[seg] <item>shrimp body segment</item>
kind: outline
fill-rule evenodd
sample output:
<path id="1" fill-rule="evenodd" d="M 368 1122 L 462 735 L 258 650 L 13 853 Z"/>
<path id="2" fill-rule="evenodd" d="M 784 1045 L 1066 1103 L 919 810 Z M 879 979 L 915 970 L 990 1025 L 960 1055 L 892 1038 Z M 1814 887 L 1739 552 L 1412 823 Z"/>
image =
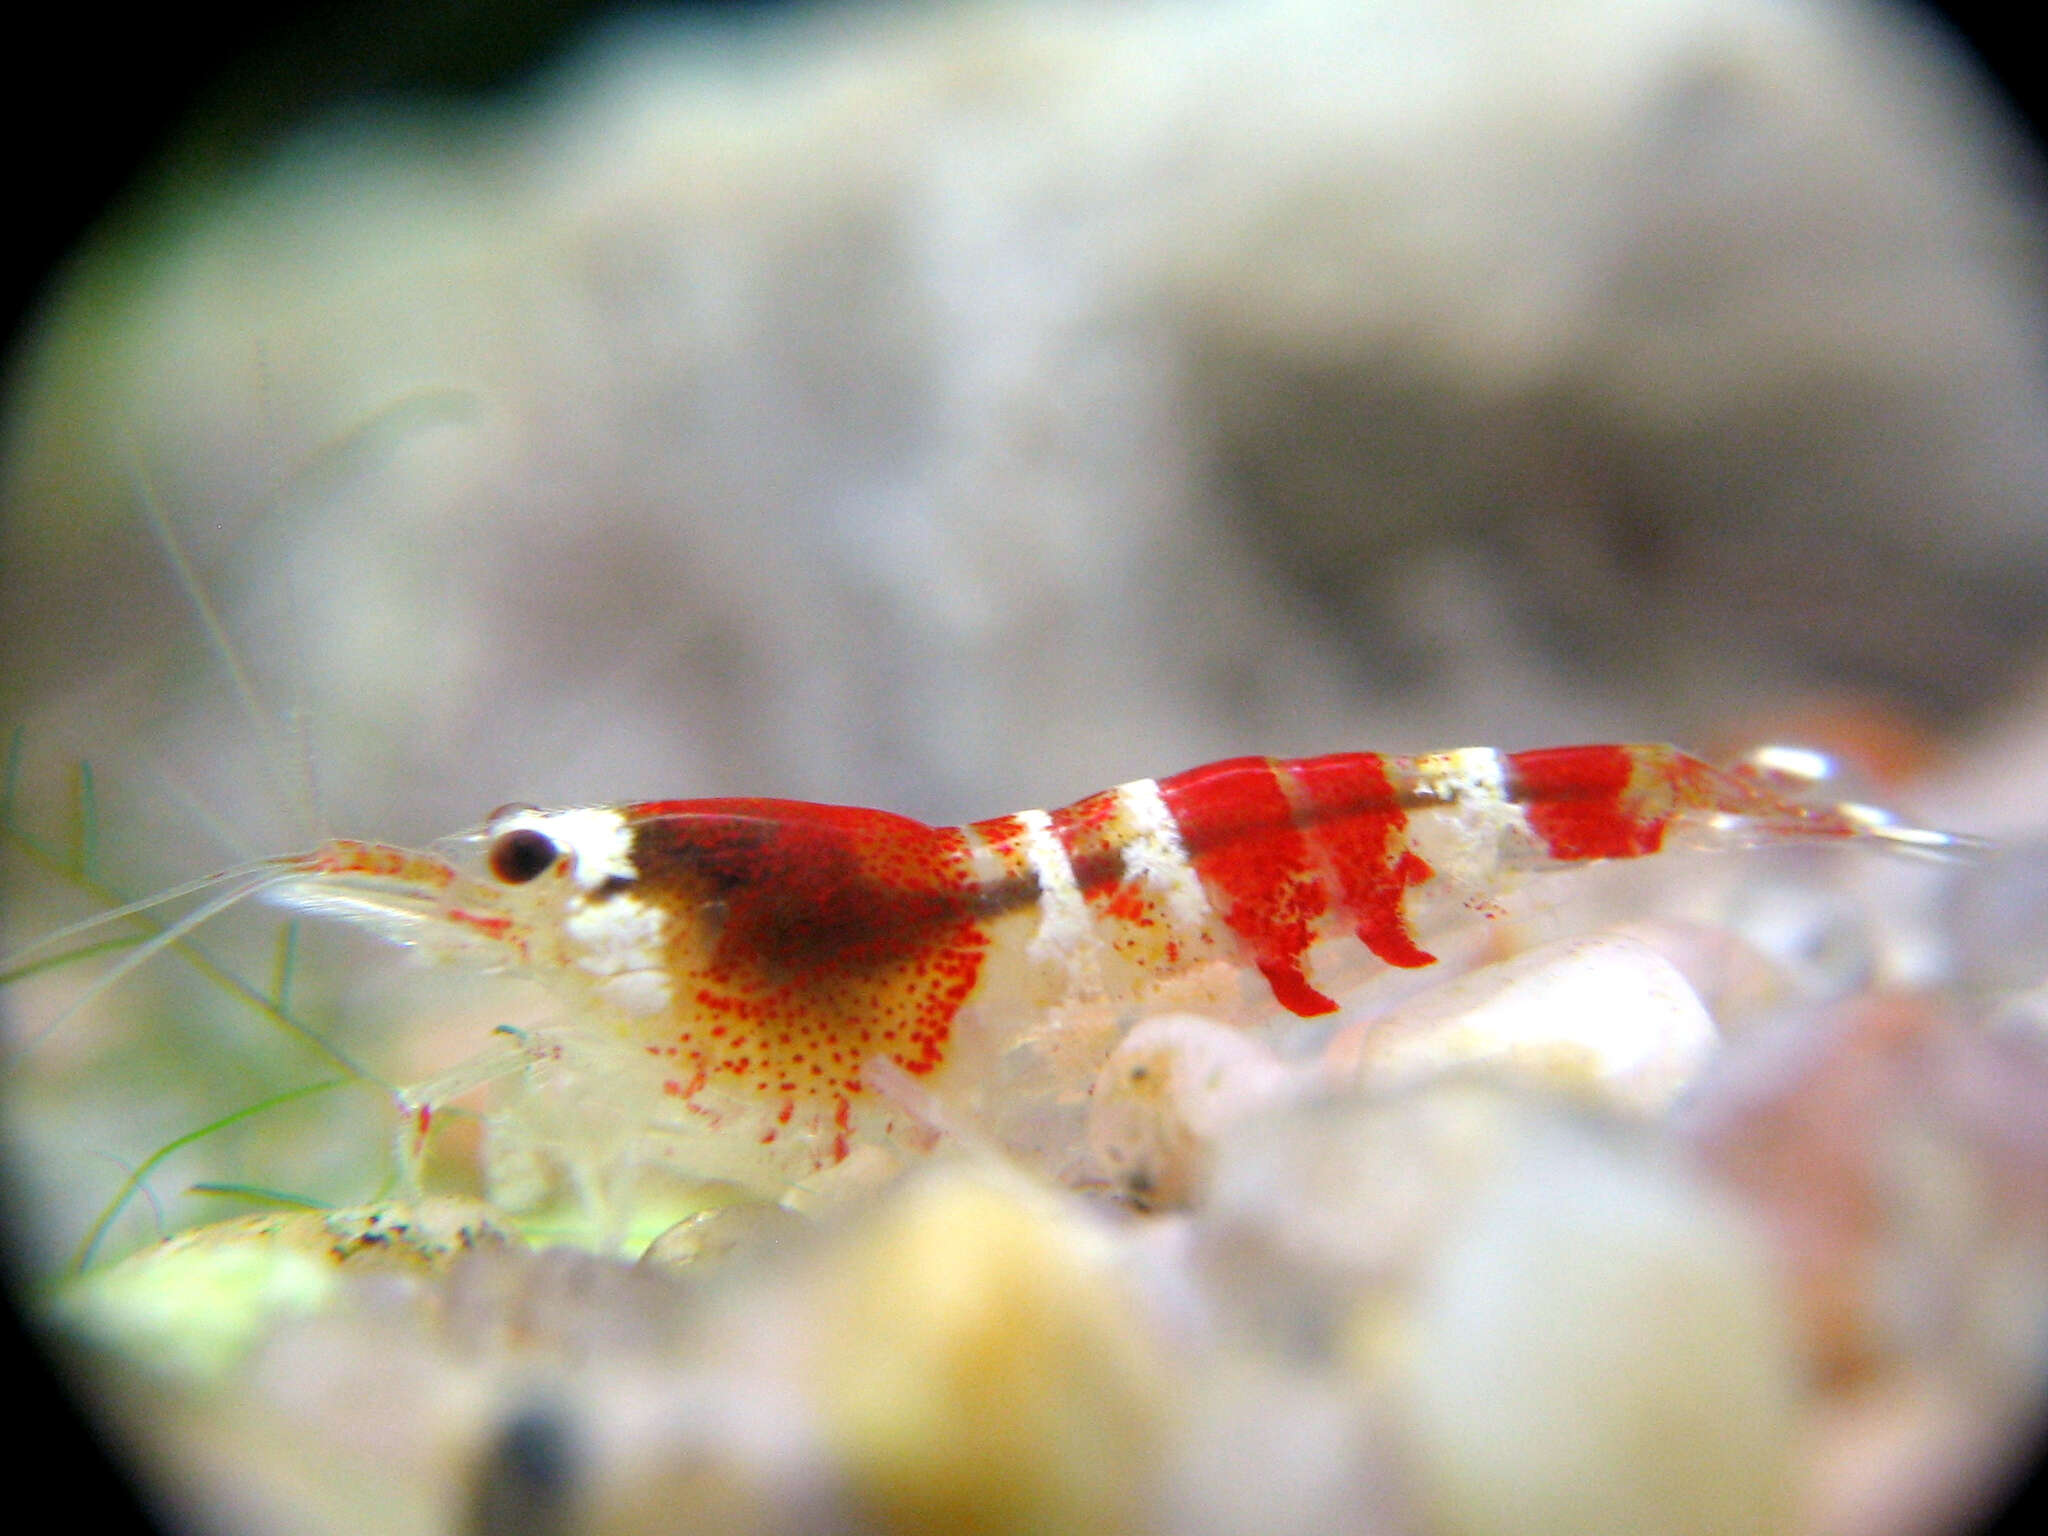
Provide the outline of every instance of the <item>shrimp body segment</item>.
<path id="1" fill-rule="evenodd" d="M 958 827 L 933 827 L 884 811 L 748 798 L 657 801 L 553 811 L 512 808 L 428 853 L 341 841 L 293 858 L 266 894 L 291 905 L 346 917 L 426 949 L 538 974 L 571 992 L 579 1030 L 602 1023 L 659 1082 L 658 1104 L 748 1139 L 786 1169 L 828 1167 L 896 1112 L 876 1084 L 894 1073 L 937 1086 L 958 1060 L 962 1019 L 1008 1009 L 1022 1016 L 1092 1000 L 1130 1011 L 1202 968 L 1255 969 L 1278 1006 L 1307 1017 L 1338 1007 L 1310 976 L 1314 954 L 1349 937 L 1390 967 L 1432 965 L 1424 935 L 1526 871 L 1656 853 L 1668 846 L 1739 847 L 1777 838 L 1919 837 L 1855 807 L 1803 807 L 1759 775 L 1722 771 L 1665 746 L 1586 746 L 1513 753 L 1474 749 L 1413 757 L 1354 753 L 1304 759 L 1239 758 L 1103 791 L 1056 811 L 1028 811 Z"/>

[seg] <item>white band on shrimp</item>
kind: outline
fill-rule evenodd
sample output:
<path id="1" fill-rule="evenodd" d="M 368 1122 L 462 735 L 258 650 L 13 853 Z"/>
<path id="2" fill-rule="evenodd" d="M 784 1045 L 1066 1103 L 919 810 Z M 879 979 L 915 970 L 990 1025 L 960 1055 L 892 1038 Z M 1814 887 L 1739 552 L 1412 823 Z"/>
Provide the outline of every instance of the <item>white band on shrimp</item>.
<path id="1" fill-rule="evenodd" d="M 1050 816 L 1042 809 L 1019 813 L 1016 818 L 1023 831 L 1023 847 L 1038 887 L 1039 926 L 1027 950 L 1033 959 L 1057 959 L 1073 969 L 1094 938 L 1092 921 L 1069 855 L 1052 828 Z"/>
<path id="2" fill-rule="evenodd" d="M 1177 927 L 1189 933 L 1200 931 L 1210 917 L 1210 903 L 1189 859 L 1175 819 L 1154 779 L 1139 779 L 1116 787 L 1131 833 L 1122 855 L 1125 877 L 1162 893 L 1169 917 Z"/>
<path id="3" fill-rule="evenodd" d="M 1492 748 L 1466 748 L 1420 756 L 1414 761 L 1417 792 L 1438 804 L 1456 808 L 1456 815 L 1417 829 L 1430 839 L 1440 860 L 1455 861 L 1452 872 L 1466 878 L 1482 878 L 1499 860 L 1524 851 L 1536 843 L 1524 808 L 1509 797 L 1506 756 Z"/>
<path id="4" fill-rule="evenodd" d="M 1506 763 L 1502 753 L 1492 748 L 1464 748 L 1420 756 L 1414 761 L 1418 791 L 1442 803 L 1462 805 L 1476 814 L 1484 814 L 1488 804 L 1507 801 Z"/>
<path id="5" fill-rule="evenodd" d="M 574 900 L 564 924 L 565 934 L 576 948 L 572 963 L 599 979 L 599 990 L 629 1013 L 647 1016 L 668 1007 L 672 990 L 665 960 L 670 919 L 660 906 L 624 893 L 604 901 Z"/>

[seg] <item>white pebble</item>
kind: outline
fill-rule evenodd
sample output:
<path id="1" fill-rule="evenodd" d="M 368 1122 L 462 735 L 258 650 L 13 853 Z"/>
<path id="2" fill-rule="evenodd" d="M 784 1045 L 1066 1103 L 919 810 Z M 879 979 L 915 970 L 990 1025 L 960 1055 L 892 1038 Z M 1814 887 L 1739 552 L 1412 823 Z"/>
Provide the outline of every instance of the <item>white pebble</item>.
<path id="1" fill-rule="evenodd" d="M 1468 1536 L 1587 1536 L 1591 1533 L 1770 1533 L 1792 1524 L 1798 1374 L 1781 1295 L 1762 1245 L 1708 1191 L 1585 1130 L 1554 1125 L 1540 1129 L 1437 1257 L 1418 1297 L 1406 1396 L 1421 1480 L 1438 1530 Z"/>
<path id="2" fill-rule="evenodd" d="M 1288 1092 L 1295 1078 L 1264 1043 L 1243 1030 L 1195 1014 L 1167 1014 L 1143 1020 L 1116 1046 L 1097 1078 L 1088 1119 L 1088 1144 L 1103 1173 L 1137 1204 L 1146 1207 L 1176 1207 L 1189 1203 L 1201 1189 L 1214 1137 L 1228 1125 Z"/>
<path id="3" fill-rule="evenodd" d="M 1610 1106 L 1641 1114 L 1659 1114 L 1691 1081 L 1717 1044 L 1716 1026 L 1685 976 L 1669 959 L 1637 937 L 1607 934 L 1551 944 L 1435 988 L 1388 1015 L 1356 1024 L 1332 1040 L 1327 1059 L 1332 1072 L 1377 1087 L 1401 1085 L 1469 1064 L 1498 1065 Z"/>

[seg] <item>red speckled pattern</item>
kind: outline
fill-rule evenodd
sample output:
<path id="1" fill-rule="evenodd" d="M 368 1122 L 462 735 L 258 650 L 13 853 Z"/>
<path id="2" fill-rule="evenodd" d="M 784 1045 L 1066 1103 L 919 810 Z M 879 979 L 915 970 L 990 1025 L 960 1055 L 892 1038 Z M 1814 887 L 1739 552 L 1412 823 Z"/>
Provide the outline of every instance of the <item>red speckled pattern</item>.
<path id="1" fill-rule="evenodd" d="M 1123 878 L 1123 851 L 1129 832 L 1120 790 L 1109 790 L 1093 794 L 1073 804 L 1048 813 L 1052 831 L 1068 855 L 1078 886 L 1092 898 L 1104 899 Z"/>
<path id="2" fill-rule="evenodd" d="M 987 943 L 959 829 L 936 829 L 887 812 L 769 800 L 722 799 L 641 804 L 628 809 L 634 828 L 633 858 L 643 894 L 658 896 L 683 921 L 672 970 L 683 1027 L 679 1040 L 649 1049 L 676 1059 L 671 1093 L 689 1102 L 710 1086 L 761 1102 L 770 1112 L 759 1134 L 764 1143 L 795 1134 L 815 1140 L 821 1164 L 845 1157 L 852 1107 L 873 1092 L 862 1080 L 861 1065 L 879 1055 L 920 1077 L 944 1065 L 954 1017 L 978 979 Z M 715 932 L 707 961 L 689 949 L 689 932 L 703 932 Z"/>
<path id="3" fill-rule="evenodd" d="M 1528 824 L 1556 858 L 1569 861 L 1633 857 L 1657 852 L 1661 847 L 1669 814 L 1648 814 L 1641 795 L 1633 790 L 1640 781 L 1662 782 L 1669 777 L 1666 763 L 1640 762 L 1647 750 L 1613 744 L 1533 750 L 1507 756 L 1509 794 L 1525 808 Z"/>
<path id="4" fill-rule="evenodd" d="M 1193 935 L 1175 934 L 1156 889 L 1126 877 L 1123 855 L 1135 832 L 1122 791 L 1109 789 L 1050 813 L 1051 830 L 1067 854 L 1078 884 L 1097 919 L 1102 937 L 1122 956 L 1136 965 L 1169 967 L 1177 963 Z"/>

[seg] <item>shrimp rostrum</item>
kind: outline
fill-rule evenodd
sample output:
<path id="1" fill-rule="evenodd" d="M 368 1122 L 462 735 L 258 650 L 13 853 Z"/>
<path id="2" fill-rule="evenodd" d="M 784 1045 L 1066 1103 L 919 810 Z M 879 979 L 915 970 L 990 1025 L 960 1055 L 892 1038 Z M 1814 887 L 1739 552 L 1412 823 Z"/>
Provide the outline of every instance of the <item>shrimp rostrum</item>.
<path id="1" fill-rule="evenodd" d="M 1366 966 L 1428 967 L 1440 938 L 1524 874 L 1681 848 L 1736 849 L 1774 841 L 1861 839 L 1939 851 L 1959 840 L 1900 826 L 1865 806 L 1803 803 L 1791 775 L 1755 764 L 1724 771 L 1666 746 L 1604 745 L 1505 753 L 1478 748 L 1413 757 L 1352 753 L 1292 760 L 1240 758 L 1112 788 L 1065 807 L 940 828 L 883 811 L 755 798 L 676 800 L 557 810 L 511 807 L 424 852 L 343 839 L 239 873 L 235 890 L 352 921 L 438 956 L 537 975 L 560 994 L 564 1022 L 545 1047 L 595 1051 L 607 1060 L 607 1114 L 722 1150 L 717 1163 L 791 1180 L 840 1163 L 863 1141 L 891 1141 L 917 1118 L 908 1102 L 970 1103 L 1001 1078 L 1001 1058 L 1063 1017 L 1107 1019 L 1110 1033 L 1148 1010 L 1236 991 L 1301 1017 L 1335 1011 L 1337 980 Z M 1063 1081 L 1082 1093 L 1101 1057 L 1097 1051 Z"/>

